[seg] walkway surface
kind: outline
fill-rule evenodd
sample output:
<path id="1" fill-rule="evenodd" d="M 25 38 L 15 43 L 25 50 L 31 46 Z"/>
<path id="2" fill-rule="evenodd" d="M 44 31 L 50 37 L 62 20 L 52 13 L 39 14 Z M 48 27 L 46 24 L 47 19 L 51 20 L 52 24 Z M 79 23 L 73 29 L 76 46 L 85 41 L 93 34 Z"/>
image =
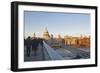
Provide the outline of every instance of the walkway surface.
<path id="1" fill-rule="evenodd" d="M 42 61 L 44 59 L 42 49 L 43 49 L 40 44 L 37 51 L 37 55 L 35 57 L 34 53 L 35 52 L 31 50 L 31 56 L 29 57 L 26 56 L 26 49 L 25 52 L 24 57 L 24 61 L 29 61 L 27 62 L 32 61 Z"/>
<path id="2" fill-rule="evenodd" d="M 65 59 L 84 59 L 90 58 L 90 49 L 88 48 L 74 48 L 67 46 L 63 46 L 63 47 L 59 49 L 55 49 L 58 53 L 62 55 Z M 87 49 L 89 50 L 86 50 Z M 70 58 L 68 58 L 68 57 L 69 57 Z"/>
<path id="3" fill-rule="evenodd" d="M 35 57 L 34 53 L 35 52 L 31 50 L 31 56 L 29 57 L 26 56 L 26 49 L 25 47 L 24 54 L 24 60 L 25 62 L 34 61 L 38 61 L 51 60 L 59 60 L 57 59 L 61 60 L 66 59 L 64 60 L 78 59 L 85 59 L 90 58 L 90 49 L 88 48 L 73 48 L 69 46 L 64 46 L 63 44 L 62 48 L 52 48 L 48 45 L 46 44 L 47 45 L 44 44 L 45 47 L 49 46 L 50 48 L 47 48 L 47 49 L 43 47 L 39 44 L 37 52 L 37 54 Z"/>

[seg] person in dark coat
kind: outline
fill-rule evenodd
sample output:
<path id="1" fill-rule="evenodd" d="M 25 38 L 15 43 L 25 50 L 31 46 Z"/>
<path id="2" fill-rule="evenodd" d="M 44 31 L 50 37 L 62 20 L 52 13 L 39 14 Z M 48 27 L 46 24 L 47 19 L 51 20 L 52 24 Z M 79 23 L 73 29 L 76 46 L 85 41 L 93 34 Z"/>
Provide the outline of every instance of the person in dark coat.
<path id="1" fill-rule="evenodd" d="M 39 42 L 43 49 L 43 39 L 40 39 L 40 42 Z"/>
<path id="2" fill-rule="evenodd" d="M 31 38 L 29 36 L 26 40 L 26 55 L 29 56 L 30 56 L 31 48 L 31 44 L 32 44 L 31 42 Z"/>
<path id="3" fill-rule="evenodd" d="M 36 38 L 32 40 L 32 49 L 34 52 L 34 56 L 38 55 L 37 54 L 37 53 L 39 42 L 37 38 Z"/>

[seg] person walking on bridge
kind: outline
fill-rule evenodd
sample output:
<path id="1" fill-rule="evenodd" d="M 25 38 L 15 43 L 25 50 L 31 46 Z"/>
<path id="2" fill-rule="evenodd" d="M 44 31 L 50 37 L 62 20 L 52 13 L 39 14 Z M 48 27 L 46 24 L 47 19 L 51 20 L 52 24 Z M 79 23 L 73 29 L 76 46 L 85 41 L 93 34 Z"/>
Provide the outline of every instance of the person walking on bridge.
<path id="1" fill-rule="evenodd" d="M 36 38 L 32 40 L 32 49 L 34 52 L 34 56 L 38 55 L 37 54 L 39 42 L 40 41 Z"/>
<path id="2" fill-rule="evenodd" d="M 30 36 L 26 39 L 25 43 L 26 41 L 26 56 L 28 56 L 29 58 L 31 50 L 31 45 L 32 45 Z"/>

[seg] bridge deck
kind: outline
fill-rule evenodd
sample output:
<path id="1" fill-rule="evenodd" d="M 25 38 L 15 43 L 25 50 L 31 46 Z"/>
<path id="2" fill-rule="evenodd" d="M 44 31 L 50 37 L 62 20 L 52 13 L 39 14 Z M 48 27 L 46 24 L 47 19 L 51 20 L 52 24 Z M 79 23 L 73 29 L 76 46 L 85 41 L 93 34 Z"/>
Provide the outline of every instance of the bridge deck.
<path id="1" fill-rule="evenodd" d="M 41 45 L 38 46 L 41 48 L 38 48 L 36 57 L 34 54 L 34 51 L 31 50 L 31 56 L 29 57 L 26 56 L 26 51 L 25 49 L 24 57 L 24 61 L 29 61 L 27 62 L 32 61 L 40 61 L 44 60 L 44 58 Z"/>
<path id="2" fill-rule="evenodd" d="M 37 49 L 37 54 L 38 55 L 34 56 L 34 51 L 31 51 L 31 56 L 29 57 L 26 56 L 26 51 L 25 49 L 24 56 L 24 60 L 25 62 L 34 61 L 38 61 L 51 60 L 61 60 L 66 59 L 64 60 L 77 59 L 82 59 L 80 58 L 85 59 L 90 58 L 90 51 L 88 50 L 89 51 L 85 50 L 84 50 L 76 48 L 72 48 L 68 46 L 62 46 L 62 48 L 57 48 L 59 49 L 54 48 L 56 49 L 52 48 L 44 42 L 43 44 L 44 46 L 43 48 L 39 43 L 38 51 Z"/>

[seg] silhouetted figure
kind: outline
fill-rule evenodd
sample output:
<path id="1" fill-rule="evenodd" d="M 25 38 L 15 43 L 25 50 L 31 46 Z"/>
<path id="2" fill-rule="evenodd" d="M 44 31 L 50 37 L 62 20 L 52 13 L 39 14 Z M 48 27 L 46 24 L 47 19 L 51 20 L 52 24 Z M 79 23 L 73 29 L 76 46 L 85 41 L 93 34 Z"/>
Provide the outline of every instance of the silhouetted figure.
<path id="1" fill-rule="evenodd" d="M 32 38 L 28 37 L 25 42 L 27 43 L 25 43 L 26 45 L 26 55 L 29 56 L 30 56 L 31 48 L 31 43 L 32 45 L 31 40 L 31 39 Z"/>
<path id="2" fill-rule="evenodd" d="M 43 44 L 43 39 L 39 39 L 39 43 L 41 46 L 41 50 L 43 58 L 44 61 L 45 59 L 45 57 Z"/>
<path id="3" fill-rule="evenodd" d="M 43 49 L 43 39 L 40 39 L 39 42 Z"/>
<path id="4" fill-rule="evenodd" d="M 38 47 L 39 43 L 39 40 L 35 38 L 35 39 L 32 40 L 32 49 L 34 52 L 34 56 L 38 55 L 37 54 Z"/>

